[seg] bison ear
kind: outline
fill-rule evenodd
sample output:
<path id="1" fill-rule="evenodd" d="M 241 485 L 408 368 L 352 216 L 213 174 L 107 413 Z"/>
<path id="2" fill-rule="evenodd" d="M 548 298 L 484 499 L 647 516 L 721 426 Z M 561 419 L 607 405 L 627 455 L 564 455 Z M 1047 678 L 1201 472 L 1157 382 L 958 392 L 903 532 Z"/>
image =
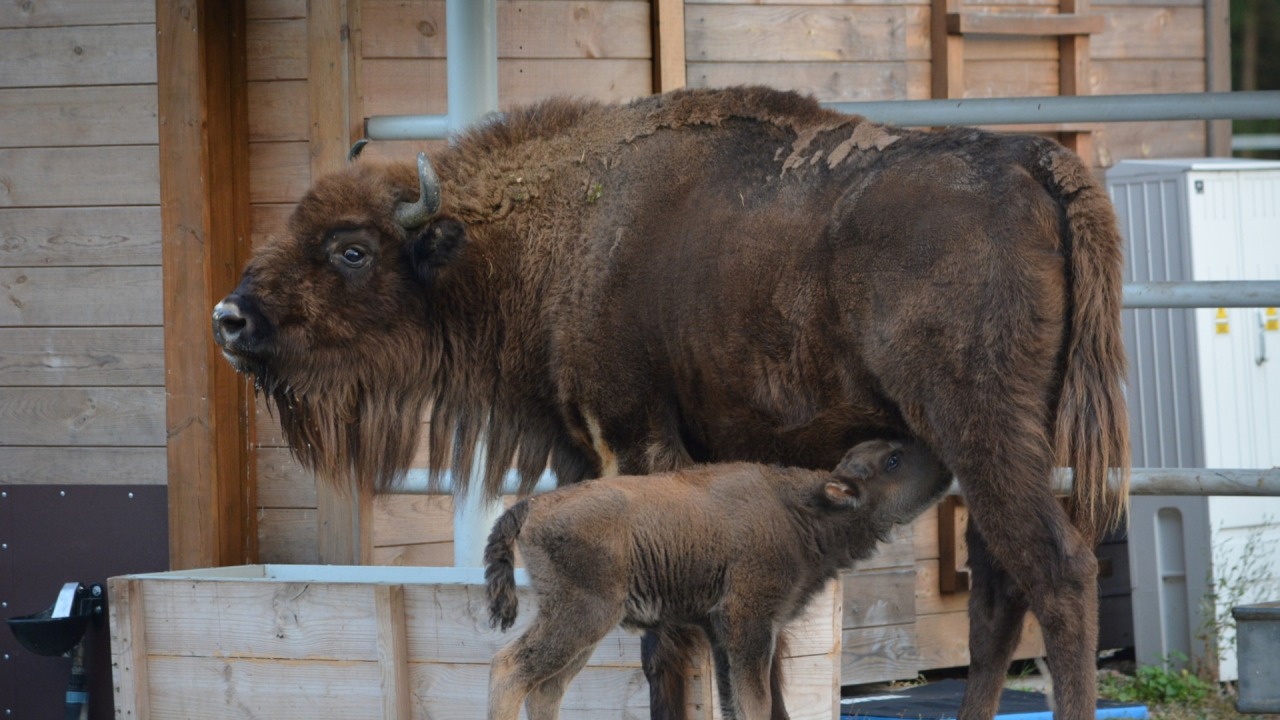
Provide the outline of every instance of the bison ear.
<path id="1" fill-rule="evenodd" d="M 434 270 L 452 263 L 466 240 L 465 228 L 461 222 L 455 219 L 446 217 L 437 219 L 429 223 L 410 239 L 406 249 L 409 261 L 414 271 L 424 282 L 429 281 Z"/>
<path id="2" fill-rule="evenodd" d="M 825 484 L 824 493 L 828 501 L 837 507 L 848 508 L 855 508 L 862 504 L 863 489 L 860 482 L 849 482 L 833 481 Z"/>

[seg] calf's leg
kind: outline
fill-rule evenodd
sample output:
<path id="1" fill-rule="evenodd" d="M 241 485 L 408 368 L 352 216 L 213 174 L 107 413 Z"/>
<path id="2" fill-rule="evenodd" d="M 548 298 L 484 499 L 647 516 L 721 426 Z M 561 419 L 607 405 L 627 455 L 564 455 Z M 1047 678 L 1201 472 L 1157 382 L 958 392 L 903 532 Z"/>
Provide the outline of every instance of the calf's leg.
<path id="1" fill-rule="evenodd" d="M 686 686 L 688 672 L 691 666 L 691 656 L 697 642 L 690 633 L 666 629 L 644 631 L 641 643 L 643 669 L 650 688 L 650 720 L 686 720 Z"/>
<path id="2" fill-rule="evenodd" d="M 517 720 L 521 703 L 533 693 L 529 720 L 534 720 L 534 711 L 538 712 L 537 720 L 556 717 L 565 686 L 581 668 L 596 645 L 622 618 L 619 606 L 581 593 L 562 592 L 540 596 L 538 614 L 526 632 L 513 643 L 496 654 L 491 664 L 488 720 Z M 548 680 L 553 683 L 537 692 Z M 547 709 L 553 701 L 555 708 Z"/>

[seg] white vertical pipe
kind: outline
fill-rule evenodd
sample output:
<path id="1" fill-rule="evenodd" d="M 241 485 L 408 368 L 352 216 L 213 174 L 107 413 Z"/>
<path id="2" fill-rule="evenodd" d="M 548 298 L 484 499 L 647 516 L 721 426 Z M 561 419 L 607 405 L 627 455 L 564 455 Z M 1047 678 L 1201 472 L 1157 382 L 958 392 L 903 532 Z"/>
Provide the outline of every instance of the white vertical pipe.
<path id="1" fill-rule="evenodd" d="M 496 0 L 446 0 L 446 18 L 448 113 L 450 131 L 457 132 L 498 109 L 497 56 L 497 21 Z M 483 489 L 488 441 L 483 433 L 477 443 L 466 493 L 462 496 L 455 494 L 454 533 L 454 563 L 456 567 L 477 567 L 482 565 L 483 551 L 489 530 L 502 511 L 502 503 L 496 499 L 485 499 Z"/>

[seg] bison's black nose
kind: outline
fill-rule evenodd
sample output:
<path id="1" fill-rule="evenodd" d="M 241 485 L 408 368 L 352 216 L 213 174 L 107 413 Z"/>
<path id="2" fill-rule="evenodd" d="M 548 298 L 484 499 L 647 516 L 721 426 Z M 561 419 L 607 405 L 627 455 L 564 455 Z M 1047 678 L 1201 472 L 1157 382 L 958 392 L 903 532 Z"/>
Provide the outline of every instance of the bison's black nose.
<path id="1" fill-rule="evenodd" d="M 233 297 L 228 297 L 215 306 L 212 317 L 214 338 L 221 347 L 229 349 L 243 339 L 246 339 L 252 335 L 253 328 L 251 320 L 241 309 Z"/>

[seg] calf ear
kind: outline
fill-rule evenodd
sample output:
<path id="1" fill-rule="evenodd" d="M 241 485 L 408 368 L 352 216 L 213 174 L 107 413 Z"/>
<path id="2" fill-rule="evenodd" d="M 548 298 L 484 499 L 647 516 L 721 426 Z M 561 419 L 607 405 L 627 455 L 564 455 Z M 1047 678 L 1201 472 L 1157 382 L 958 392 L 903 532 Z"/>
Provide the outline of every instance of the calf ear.
<path id="1" fill-rule="evenodd" d="M 406 250 L 410 264 L 418 277 L 424 281 L 429 281 L 432 272 L 451 263 L 456 257 L 466 241 L 466 233 L 464 225 L 456 219 L 445 217 L 436 219 L 426 225 L 409 241 Z"/>
<path id="2" fill-rule="evenodd" d="M 839 507 L 856 508 L 863 502 L 861 482 L 847 482 L 833 481 L 825 484 L 824 493 L 827 499 L 834 505 Z"/>

